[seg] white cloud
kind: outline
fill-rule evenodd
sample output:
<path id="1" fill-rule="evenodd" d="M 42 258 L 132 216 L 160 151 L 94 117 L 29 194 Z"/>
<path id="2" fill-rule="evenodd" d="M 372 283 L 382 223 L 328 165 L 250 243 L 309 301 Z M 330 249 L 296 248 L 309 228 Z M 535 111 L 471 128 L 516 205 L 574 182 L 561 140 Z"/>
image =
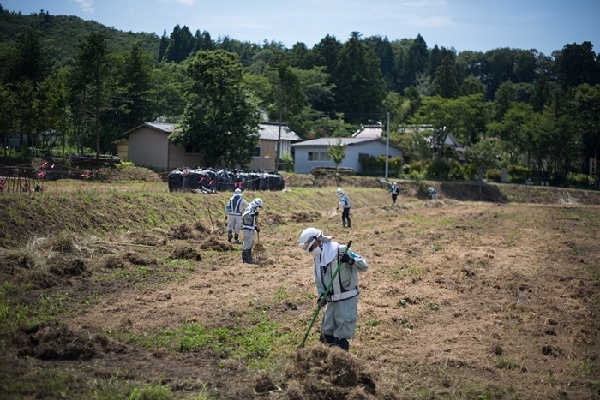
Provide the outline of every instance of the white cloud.
<path id="1" fill-rule="evenodd" d="M 83 11 L 90 14 L 94 12 L 94 0 L 72 0 L 75 2 L 80 6 Z"/>

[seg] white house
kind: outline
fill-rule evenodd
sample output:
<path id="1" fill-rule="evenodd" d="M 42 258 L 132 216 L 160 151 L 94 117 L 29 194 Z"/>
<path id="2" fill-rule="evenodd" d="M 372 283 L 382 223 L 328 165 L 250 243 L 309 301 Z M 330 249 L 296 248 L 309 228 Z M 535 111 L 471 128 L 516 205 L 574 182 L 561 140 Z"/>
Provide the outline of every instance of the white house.
<path id="1" fill-rule="evenodd" d="M 294 172 L 299 173 L 310 173 L 313 168 L 318 167 L 336 167 L 328 152 L 328 147 L 338 145 L 340 142 L 345 148 L 345 156 L 339 167 L 351 169 L 356 172 L 361 172 L 362 168 L 361 163 L 361 159 L 368 156 L 377 157 L 386 155 L 390 158 L 404 158 L 404 152 L 399 146 L 391 145 L 387 145 L 385 140 L 374 138 L 322 138 L 318 139 L 303 141 L 291 145 L 294 150 Z"/>

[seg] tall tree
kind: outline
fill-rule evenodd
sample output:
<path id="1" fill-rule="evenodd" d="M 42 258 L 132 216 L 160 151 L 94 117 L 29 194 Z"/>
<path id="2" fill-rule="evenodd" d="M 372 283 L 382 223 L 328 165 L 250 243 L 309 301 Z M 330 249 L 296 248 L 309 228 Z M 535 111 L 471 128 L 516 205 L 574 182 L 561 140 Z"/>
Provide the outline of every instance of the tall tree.
<path id="1" fill-rule="evenodd" d="M 279 134 L 281 134 L 282 125 L 287 118 L 299 114 L 302 110 L 304 106 L 306 98 L 303 92 L 297 75 L 293 72 L 289 66 L 280 65 L 277 70 L 277 78 L 276 82 L 272 82 L 273 94 L 273 107 L 276 112 L 276 118 L 279 124 Z M 281 155 L 280 146 L 280 141 L 278 138 L 277 146 L 275 172 L 279 171 L 279 163 Z"/>
<path id="2" fill-rule="evenodd" d="M 458 84 L 456 77 L 456 72 L 453 58 L 449 56 L 446 56 L 436 71 L 435 76 L 435 86 L 437 94 L 444 98 L 453 98 L 457 96 L 459 91 Z"/>
<path id="3" fill-rule="evenodd" d="M 313 47 L 314 62 L 316 66 L 322 66 L 326 67 L 326 72 L 331 75 L 335 70 L 338 60 L 339 54 L 342 48 L 342 44 L 333 36 L 328 35 Z"/>
<path id="4" fill-rule="evenodd" d="M 224 165 L 228 167 L 247 166 L 254 152 L 254 148 L 258 141 L 258 129 L 260 121 L 260 110 L 253 100 L 244 84 L 242 66 L 235 54 L 221 50 L 197 52 L 191 59 L 187 70 L 193 82 L 190 90 L 186 93 L 187 103 L 183 118 L 182 130 L 172 134 L 172 140 L 176 143 L 200 149 L 208 166 Z"/>
<path id="5" fill-rule="evenodd" d="M 334 90 L 337 109 L 346 115 L 347 121 L 356 123 L 365 122 L 381 118 L 381 105 L 385 95 L 385 84 L 382 76 L 378 58 L 370 47 L 360 41 L 359 33 L 353 32 L 350 38 L 344 45 L 340 54 L 336 68 L 334 72 L 333 79 L 336 86 Z"/>
<path id="6" fill-rule="evenodd" d="M 9 143 L 9 135 L 14 128 L 15 122 L 14 113 L 15 109 L 14 106 L 16 102 L 15 94 L 10 86 L 2 83 L 0 83 L 0 104 L 3 104 L 0 108 L 0 133 L 3 138 L 2 145 L 4 156 L 6 156 Z"/>
<path id="7" fill-rule="evenodd" d="M 125 111 L 123 117 L 120 122 L 124 131 L 132 128 L 146 121 L 152 116 L 149 108 L 148 95 L 148 91 L 150 87 L 150 63 L 145 58 L 140 46 L 136 44 L 132 47 L 131 51 L 125 59 L 120 80 L 120 87 L 124 89 Z"/>
<path id="8" fill-rule="evenodd" d="M 484 139 L 469 147 L 467 153 L 467 157 L 476 167 L 478 174 L 479 195 L 481 196 L 482 194 L 483 179 L 487 170 L 497 167 L 498 163 L 498 151 L 496 148 L 495 142 Z"/>
<path id="9" fill-rule="evenodd" d="M 600 65 L 597 61 L 597 55 L 593 50 L 593 46 L 591 42 L 587 41 L 580 45 L 576 44 L 566 45 L 557 55 L 555 65 L 560 82 L 563 88 L 570 88 L 575 87 L 581 84 L 586 83 L 593 85 L 600 83 Z"/>
<path id="10" fill-rule="evenodd" d="M 169 43 L 169 39 L 166 34 L 166 29 L 160 39 L 159 45 L 158 62 L 162 62 L 165 59 L 166 51 L 168 47 Z"/>
<path id="11" fill-rule="evenodd" d="M 402 92 L 406 87 L 413 86 L 417 76 L 427 71 L 426 70 L 429 54 L 425 40 L 419 33 L 416 39 L 411 43 L 405 58 L 403 68 L 399 70 L 400 76 L 400 92 Z"/>
<path id="12" fill-rule="evenodd" d="M 79 53 L 77 59 L 78 76 L 81 80 L 83 92 L 90 94 L 93 111 L 95 140 L 96 157 L 98 161 L 101 150 L 100 145 L 100 115 L 102 110 L 107 104 L 107 95 L 105 88 L 108 71 L 108 51 L 106 41 L 106 35 L 102 32 L 91 32 L 79 46 Z"/>
<path id="13" fill-rule="evenodd" d="M 39 35 L 33 28 L 27 28 L 17 37 L 16 48 L 14 54 L 14 58 L 10 61 L 11 65 L 9 75 L 7 82 L 20 82 L 28 80 L 35 83 L 38 83 L 44 80 L 48 73 L 48 69 L 47 58 L 43 50 Z"/>
<path id="14" fill-rule="evenodd" d="M 373 36 L 365 39 L 365 43 L 371 47 L 379 59 L 380 61 L 380 67 L 384 80 L 386 84 L 387 90 L 392 90 L 395 84 L 396 70 L 394 60 L 394 53 L 390 42 L 387 37 L 383 38 L 380 36 Z"/>
<path id="15" fill-rule="evenodd" d="M 194 49 L 195 43 L 195 39 L 187 26 L 180 27 L 178 24 L 176 26 L 171 34 L 168 46 L 165 52 L 165 60 L 169 62 L 174 62 L 179 63 L 188 57 Z"/>

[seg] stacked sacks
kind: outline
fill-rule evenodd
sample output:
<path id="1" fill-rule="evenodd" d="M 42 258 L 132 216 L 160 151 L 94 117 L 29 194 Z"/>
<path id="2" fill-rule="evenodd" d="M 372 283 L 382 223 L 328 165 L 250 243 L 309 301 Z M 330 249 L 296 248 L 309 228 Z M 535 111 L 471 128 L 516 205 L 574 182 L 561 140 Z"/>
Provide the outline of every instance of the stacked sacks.
<path id="1" fill-rule="evenodd" d="M 169 192 L 182 190 L 200 193 L 216 193 L 219 191 L 233 191 L 237 188 L 245 190 L 267 190 L 276 191 L 285 189 L 285 180 L 280 174 L 276 174 L 263 172 L 244 172 L 236 170 L 193 169 L 185 168 L 180 168 L 170 172 L 167 178 Z"/>

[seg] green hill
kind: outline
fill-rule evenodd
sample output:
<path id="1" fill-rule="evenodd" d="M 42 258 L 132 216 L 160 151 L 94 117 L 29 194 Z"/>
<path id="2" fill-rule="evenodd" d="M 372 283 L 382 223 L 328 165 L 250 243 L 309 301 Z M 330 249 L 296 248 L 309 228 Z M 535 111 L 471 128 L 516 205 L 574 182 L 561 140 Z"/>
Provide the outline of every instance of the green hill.
<path id="1" fill-rule="evenodd" d="M 24 15 L 18 14 L 5 9 L 0 4 L 0 54 L 5 55 L 10 47 L 14 44 L 19 34 L 28 27 L 36 29 L 40 34 L 41 43 L 50 58 L 51 66 L 61 66 L 70 63 L 74 54 L 77 54 L 77 45 L 85 36 L 94 31 L 100 31 L 106 34 L 109 50 L 116 53 L 130 51 L 133 44 L 139 44 L 144 52 L 151 54 L 157 60 L 160 38 L 154 33 L 140 33 L 126 32 L 105 26 L 97 22 L 84 20 L 76 16 L 52 15 L 44 11 L 38 14 Z"/>

